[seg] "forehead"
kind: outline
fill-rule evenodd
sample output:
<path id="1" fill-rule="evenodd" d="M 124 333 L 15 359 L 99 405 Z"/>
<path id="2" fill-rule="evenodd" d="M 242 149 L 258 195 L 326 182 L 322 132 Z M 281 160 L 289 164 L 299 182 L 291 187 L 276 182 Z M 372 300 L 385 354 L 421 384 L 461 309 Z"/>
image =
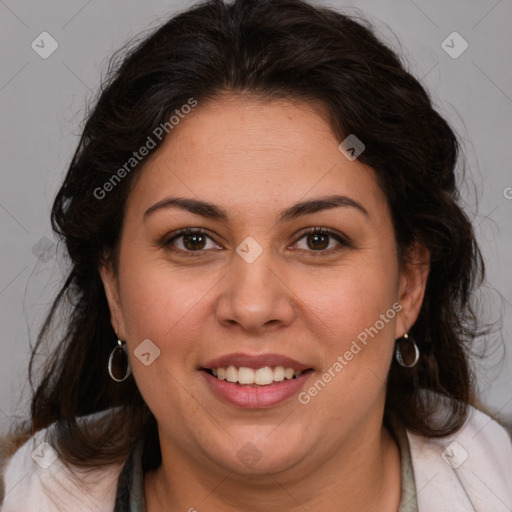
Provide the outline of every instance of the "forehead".
<path id="1" fill-rule="evenodd" d="M 138 175 L 128 202 L 144 203 L 148 207 L 168 195 L 193 197 L 221 204 L 268 208 L 275 204 L 292 203 L 304 198 L 335 193 L 351 194 L 370 209 L 386 200 L 376 182 L 373 170 L 356 160 L 350 162 L 338 149 L 340 141 L 329 124 L 326 111 L 320 104 L 286 99 L 265 100 L 252 97 L 223 95 L 198 106 L 180 121 Z"/>

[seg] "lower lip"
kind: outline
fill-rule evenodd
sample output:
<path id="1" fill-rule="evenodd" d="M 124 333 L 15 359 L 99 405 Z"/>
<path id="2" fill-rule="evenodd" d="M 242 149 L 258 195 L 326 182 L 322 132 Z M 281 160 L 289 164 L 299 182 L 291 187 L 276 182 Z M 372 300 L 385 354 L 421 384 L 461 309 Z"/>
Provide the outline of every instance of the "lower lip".
<path id="1" fill-rule="evenodd" d="M 202 369 L 201 372 L 210 388 L 215 394 L 228 403 L 241 407 L 248 408 L 268 408 L 279 404 L 289 399 L 298 393 L 312 372 L 312 370 L 308 370 L 304 372 L 298 377 L 294 379 L 286 379 L 281 382 L 276 382 L 270 385 L 260 386 L 245 386 L 218 379 Z"/>

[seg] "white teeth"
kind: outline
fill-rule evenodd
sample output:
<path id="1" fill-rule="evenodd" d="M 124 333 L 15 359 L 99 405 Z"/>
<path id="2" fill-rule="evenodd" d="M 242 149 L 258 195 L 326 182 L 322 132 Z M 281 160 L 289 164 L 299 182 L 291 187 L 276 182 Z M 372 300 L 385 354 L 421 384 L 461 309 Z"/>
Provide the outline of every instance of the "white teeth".
<path id="1" fill-rule="evenodd" d="M 248 368 L 244 367 L 240 367 L 238 371 L 238 382 L 241 384 L 254 384 L 255 380 L 255 373 L 253 369 Z"/>
<path id="2" fill-rule="evenodd" d="M 288 379 L 292 379 L 294 375 L 294 370 L 290 368 L 286 368 L 284 372 L 285 378 Z"/>
<path id="3" fill-rule="evenodd" d="M 279 366 L 274 369 L 274 381 L 280 382 L 284 380 L 285 378 L 285 372 L 284 367 L 280 366 Z"/>
<path id="4" fill-rule="evenodd" d="M 237 368 L 231 365 L 226 370 L 225 377 L 228 382 L 230 382 L 234 383 L 238 381 L 238 372 Z"/>
<path id="5" fill-rule="evenodd" d="M 258 385 L 267 385 L 271 384 L 274 380 L 274 373 L 271 367 L 264 367 L 257 369 L 254 373 L 254 383 Z"/>
<path id="6" fill-rule="evenodd" d="M 213 375 L 221 380 L 225 380 L 232 383 L 237 383 L 244 385 L 269 385 L 275 382 L 280 382 L 286 379 L 289 380 L 302 374 L 302 371 L 296 371 L 291 368 L 285 368 L 281 365 L 274 368 L 267 366 L 255 370 L 247 367 L 236 367 L 231 365 L 226 368 L 220 367 L 212 370 Z"/>

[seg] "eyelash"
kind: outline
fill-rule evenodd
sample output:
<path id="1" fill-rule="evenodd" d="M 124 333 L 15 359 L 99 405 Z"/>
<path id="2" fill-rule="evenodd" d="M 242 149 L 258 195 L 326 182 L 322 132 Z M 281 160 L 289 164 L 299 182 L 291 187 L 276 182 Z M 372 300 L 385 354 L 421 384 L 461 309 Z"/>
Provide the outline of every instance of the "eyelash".
<path id="1" fill-rule="evenodd" d="M 348 239 L 336 231 L 329 228 L 320 227 L 316 227 L 300 232 L 295 243 L 296 243 L 308 235 L 319 234 L 325 234 L 339 242 L 340 246 L 325 250 L 305 250 L 314 257 L 320 257 L 337 252 L 347 247 L 351 247 L 351 244 Z M 160 246 L 171 251 L 180 253 L 187 257 L 195 257 L 200 256 L 205 249 L 194 251 L 179 249 L 172 246 L 172 242 L 185 235 L 198 234 L 205 236 L 214 242 L 217 243 L 207 231 L 199 228 L 184 228 L 179 230 L 167 237 L 161 242 Z M 299 249 L 300 251 L 304 251 L 304 249 Z"/>

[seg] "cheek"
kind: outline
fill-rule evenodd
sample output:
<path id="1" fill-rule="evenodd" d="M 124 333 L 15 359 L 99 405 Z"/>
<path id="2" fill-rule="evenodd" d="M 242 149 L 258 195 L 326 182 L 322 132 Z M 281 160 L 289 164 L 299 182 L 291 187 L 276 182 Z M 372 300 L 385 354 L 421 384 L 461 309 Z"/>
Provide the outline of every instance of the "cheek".
<path id="1" fill-rule="evenodd" d="M 358 336 L 359 333 L 372 326 L 391 308 L 397 299 L 397 266 L 390 263 L 386 265 L 379 261 L 371 262 L 367 259 L 344 265 L 334 272 L 320 273 L 301 280 L 297 280 L 297 292 L 305 306 L 303 315 L 307 315 L 308 308 L 314 312 L 319 325 L 324 323 L 328 337 L 336 336 L 334 344 L 339 345 Z M 388 316 L 392 319 L 396 316 L 393 309 Z M 379 321 L 380 330 L 386 330 L 388 325 L 383 329 Z"/>
<path id="2" fill-rule="evenodd" d="M 324 382 L 313 381 L 302 396 L 302 403 L 308 403 L 320 415 L 325 414 L 325 410 L 330 410 L 333 416 L 344 415 L 349 411 L 355 415 L 363 415 L 382 394 L 386 381 L 394 345 L 394 326 L 398 310 L 397 295 L 398 265 L 391 257 L 385 261 L 377 256 L 380 251 L 373 251 L 364 258 L 355 259 L 331 275 L 316 279 L 303 288 L 300 294 L 314 314 L 309 313 L 309 320 L 314 323 L 309 329 L 316 332 L 317 343 L 323 354 L 323 367 L 317 377 Z"/>
<path id="3" fill-rule="evenodd" d="M 350 273 L 342 279 L 324 283 L 324 294 L 318 290 L 309 296 L 308 306 L 314 314 L 309 313 L 309 328 L 316 340 L 317 347 L 323 354 L 323 366 L 299 397 L 301 404 L 305 404 L 304 414 L 324 420 L 327 415 L 332 420 L 329 424 L 344 424 L 347 429 L 346 418 L 349 413 L 355 424 L 362 420 L 382 396 L 394 348 L 394 326 L 398 307 L 394 282 L 386 282 L 382 275 L 376 280 L 374 272 L 356 274 Z"/>
<path id="4" fill-rule="evenodd" d="M 141 263 L 133 266 L 126 265 L 125 285 L 122 289 L 122 308 L 126 329 L 131 368 L 138 387 L 148 405 L 160 419 L 165 418 L 169 407 L 175 411 L 190 410 L 189 395 L 183 392 L 182 383 L 190 378 L 191 369 L 195 369 L 201 350 L 199 342 L 203 337 L 201 331 L 207 312 L 207 307 L 205 297 L 214 284 L 204 279 L 185 279 L 161 265 L 152 263 L 145 266 Z M 150 352 L 151 362 L 147 366 L 140 357 L 143 340 L 150 340 L 151 344 L 146 343 L 144 352 Z M 174 420 L 168 419 L 170 425 Z M 153 360 L 153 353 L 157 355 Z"/>
<path id="5" fill-rule="evenodd" d="M 189 280 L 180 278 L 169 273 L 161 272 L 146 273 L 140 272 L 140 276 L 133 278 L 123 291 L 123 310 L 128 332 L 133 344 L 137 339 L 151 338 L 156 344 L 164 346 L 172 339 L 173 345 L 179 345 L 182 340 L 182 333 L 190 333 L 190 329 L 196 324 L 192 321 L 203 309 L 202 299 L 205 298 L 212 286 L 209 280 L 201 279 Z"/>
<path id="6" fill-rule="evenodd" d="M 200 276 L 174 269 L 163 259 L 157 259 L 141 251 L 127 251 L 120 267 L 121 296 L 123 315 L 129 345 L 132 352 L 142 340 L 149 339 L 165 354 L 165 350 L 172 341 L 174 355 L 178 353 L 192 336 L 197 325 L 190 322 L 190 318 L 198 314 L 202 306 L 201 299 L 206 296 L 212 285 L 209 279 Z"/>

